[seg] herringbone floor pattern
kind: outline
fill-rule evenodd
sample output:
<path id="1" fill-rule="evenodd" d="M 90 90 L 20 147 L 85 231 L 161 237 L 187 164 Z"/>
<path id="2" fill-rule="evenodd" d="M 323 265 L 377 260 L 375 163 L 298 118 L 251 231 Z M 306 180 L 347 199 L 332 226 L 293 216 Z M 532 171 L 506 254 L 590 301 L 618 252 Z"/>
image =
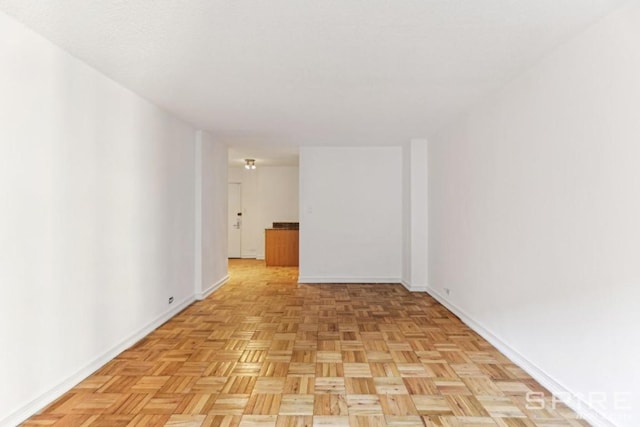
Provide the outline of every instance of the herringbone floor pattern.
<path id="1" fill-rule="evenodd" d="M 426 293 L 410 293 L 399 285 L 296 285 L 297 268 L 265 267 L 262 261 L 234 260 L 230 262 L 231 281 L 202 302 L 197 302 L 110 362 L 27 422 L 23 426 L 230 426 L 358 426 L 519 427 L 588 426 L 566 407 L 552 402 L 548 392 Z M 527 392 L 545 393 L 545 405 L 527 405 Z"/>

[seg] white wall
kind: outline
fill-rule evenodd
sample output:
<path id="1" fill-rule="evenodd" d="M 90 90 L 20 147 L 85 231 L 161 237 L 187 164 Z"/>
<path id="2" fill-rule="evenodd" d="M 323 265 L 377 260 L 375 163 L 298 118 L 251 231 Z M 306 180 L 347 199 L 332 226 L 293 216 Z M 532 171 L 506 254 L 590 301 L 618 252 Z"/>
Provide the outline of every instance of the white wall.
<path id="1" fill-rule="evenodd" d="M 242 258 L 253 258 L 264 259 L 265 254 L 264 245 L 264 229 L 272 227 L 272 222 L 299 222 L 299 168 L 295 166 L 259 166 L 254 170 L 247 170 L 243 167 L 229 167 L 229 183 L 241 183 L 243 216 L 242 217 L 242 231 L 241 254 Z"/>
<path id="2" fill-rule="evenodd" d="M 349 148 L 345 147 L 303 147 L 300 151 L 300 282 L 399 282 L 402 275 L 402 147 Z"/>
<path id="3" fill-rule="evenodd" d="M 195 215 L 196 230 L 195 265 L 194 273 L 195 277 L 195 292 L 196 298 L 201 299 L 205 297 L 228 280 L 227 243 L 227 210 L 228 196 L 227 173 L 227 147 L 223 144 L 214 140 L 208 132 L 198 131 L 196 135 L 195 171 L 196 210 Z"/>
<path id="4" fill-rule="evenodd" d="M 194 249 L 195 245 L 194 150 L 195 130 L 111 81 L 0 12 L 0 286 L 4 303 L 0 315 L 0 425 L 14 425 L 37 410 L 194 299 Z M 203 169 L 208 171 L 209 153 Z M 205 218 L 202 229 L 210 227 Z"/>
<path id="5" fill-rule="evenodd" d="M 605 393 L 606 401 L 594 408 L 621 427 L 640 425 L 640 332 L 640 309 L 640 113 L 640 7 L 636 4 L 614 14 L 568 44 L 429 142 L 429 278 L 431 289 L 502 346 L 555 390 L 568 390 L 589 399 L 589 393 Z M 633 406 L 628 410 L 615 407 L 616 393 L 632 393 L 617 399 L 631 399 L 617 404 Z M 452 289 L 449 297 L 444 294 L 444 288 Z"/>
<path id="6" fill-rule="evenodd" d="M 402 273 L 401 277 L 403 283 L 410 283 L 411 279 L 411 269 L 412 265 L 411 258 L 412 241 L 411 236 L 411 220 L 412 216 L 411 207 L 411 183 L 412 179 L 411 172 L 412 155 L 411 150 L 411 146 L 408 141 L 402 148 L 402 238 L 403 242 L 402 253 Z M 427 192 L 425 189 L 424 194 L 427 198 Z"/>
<path id="7" fill-rule="evenodd" d="M 427 291 L 428 271 L 428 151 L 427 139 L 413 139 L 403 146 L 402 181 L 403 223 L 402 283 L 409 291 Z"/>

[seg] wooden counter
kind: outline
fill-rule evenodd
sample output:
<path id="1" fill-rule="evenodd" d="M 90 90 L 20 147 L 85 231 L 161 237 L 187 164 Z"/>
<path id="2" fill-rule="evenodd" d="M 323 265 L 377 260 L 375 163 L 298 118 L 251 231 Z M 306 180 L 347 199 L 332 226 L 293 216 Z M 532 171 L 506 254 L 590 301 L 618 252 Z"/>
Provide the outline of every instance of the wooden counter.
<path id="1" fill-rule="evenodd" d="M 299 266 L 299 230 L 295 229 L 265 229 L 265 261 L 267 266 Z"/>

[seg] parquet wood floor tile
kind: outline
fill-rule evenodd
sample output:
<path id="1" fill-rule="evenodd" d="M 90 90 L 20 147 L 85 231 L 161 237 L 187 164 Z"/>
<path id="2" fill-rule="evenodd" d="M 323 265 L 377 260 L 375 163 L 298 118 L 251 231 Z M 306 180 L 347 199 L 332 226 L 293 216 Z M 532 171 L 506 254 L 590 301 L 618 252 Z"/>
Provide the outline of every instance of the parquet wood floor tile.
<path id="1" fill-rule="evenodd" d="M 145 426 L 206 427 L 274 426 L 279 427 L 343 426 L 440 427 L 490 427 L 589 426 L 565 406 L 528 407 L 526 393 L 541 392 L 551 404 L 550 393 L 426 293 L 411 293 L 396 284 L 297 284 L 297 267 L 265 267 L 263 260 L 230 260 L 230 281 L 205 300 L 194 303 L 25 422 L 24 426 L 140 427 Z"/>

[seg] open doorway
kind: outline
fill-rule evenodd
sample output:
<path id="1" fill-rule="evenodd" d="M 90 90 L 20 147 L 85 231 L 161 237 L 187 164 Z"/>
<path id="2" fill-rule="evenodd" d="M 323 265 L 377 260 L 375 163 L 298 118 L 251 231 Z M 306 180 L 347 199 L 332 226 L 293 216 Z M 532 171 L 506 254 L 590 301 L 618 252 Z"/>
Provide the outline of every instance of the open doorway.
<path id="1" fill-rule="evenodd" d="M 256 169 L 245 169 L 243 159 L 230 159 L 228 170 L 228 258 L 236 258 L 266 260 L 266 231 L 283 225 L 294 225 L 297 232 L 299 217 L 299 169 L 296 158 L 287 162 L 264 159 L 256 155 Z M 295 249 L 296 261 L 298 249 L 297 244 Z"/>
<path id="2" fill-rule="evenodd" d="M 228 258 L 241 258 L 242 254 L 242 183 L 228 183 Z"/>

